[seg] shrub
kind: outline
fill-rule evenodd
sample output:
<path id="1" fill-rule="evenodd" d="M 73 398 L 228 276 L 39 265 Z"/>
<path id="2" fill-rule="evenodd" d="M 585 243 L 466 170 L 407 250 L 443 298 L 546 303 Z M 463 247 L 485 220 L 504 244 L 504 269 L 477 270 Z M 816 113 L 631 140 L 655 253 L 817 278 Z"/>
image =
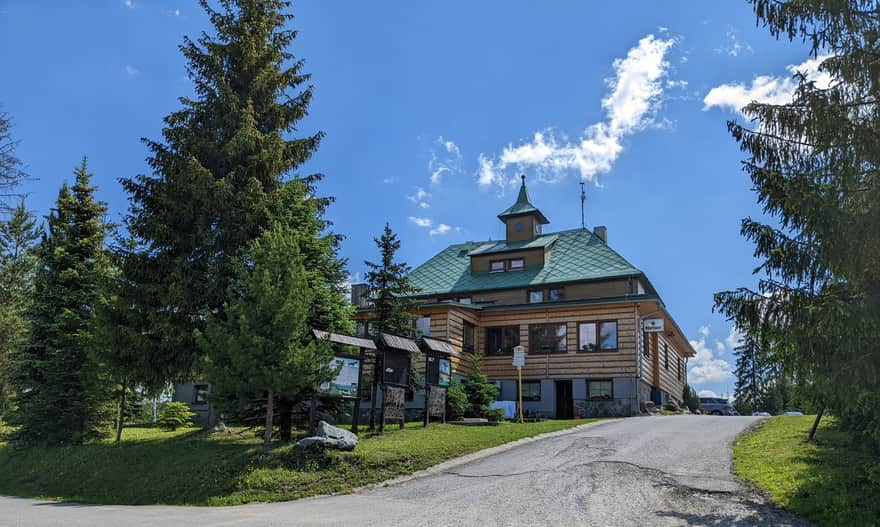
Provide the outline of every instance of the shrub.
<path id="1" fill-rule="evenodd" d="M 503 421 L 505 418 L 505 414 L 504 409 L 500 408 L 493 408 L 495 409 L 490 409 L 485 412 L 485 417 L 490 421 Z"/>
<path id="2" fill-rule="evenodd" d="M 481 357 L 477 354 L 470 355 L 470 372 L 467 377 L 465 389 L 469 403 L 469 407 L 466 413 L 466 417 L 486 417 L 489 410 L 489 406 L 494 402 L 498 394 L 498 389 L 494 384 L 489 381 L 487 376 L 482 370 L 482 362 Z"/>
<path id="3" fill-rule="evenodd" d="M 187 404 L 180 402 L 166 402 L 160 410 L 157 422 L 160 428 L 171 431 L 173 431 L 180 427 L 191 426 L 195 415 L 190 409 Z"/>
<path id="4" fill-rule="evenodd" d="M 465 415 L 469 407 L 468 397 L 464 387 L 460 382 L 453 380 L 448 388 L 446 400 L 447 410 L 447 419 L 453 421 L 461 420 Z"/>

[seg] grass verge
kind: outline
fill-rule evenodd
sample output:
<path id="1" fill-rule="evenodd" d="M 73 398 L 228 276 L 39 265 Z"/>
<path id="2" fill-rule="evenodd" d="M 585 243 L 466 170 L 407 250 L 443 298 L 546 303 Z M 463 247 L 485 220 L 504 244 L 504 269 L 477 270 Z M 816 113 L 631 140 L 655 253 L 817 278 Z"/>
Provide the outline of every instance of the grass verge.
<path id="1" fill-rule="evenodd" d="M 383 435 L 362 434 L 355 452 L 330 452 L 326 456 L 304 455 L 290 444 L 280 444 L 266 450 L 252 432 L 225 436 L 211 436 L 200 429 L 182 429 L 175 432 L 165 432 L 152 428 L 127 428 L 121 446 L 108 441 L 70 447 L 17 449 L 12 444 L 0 443 L 0 494 L 102 504 L 128 504 L 233 505 L 256 501 L 280 501 L 330 493 L 347 493 L 358 487 L 414 472 L 453 458 L 523 438 L 573 427 L 595 419 L 518 424 L 507 423 L 494 427 L 468 427 L 432 424 L 427 430 L 413 422 L 403 430 L 392 430 Z"/>
<path id="2" fill-rule="evenodd" d="M 836 428 L 833 418 L 823 418 L 814 443 L 808 443 L 808 433 L 815 416 L 778 416 L 770 419 L 758 429 L 740 438 L 734 446 L 734 470 L 738 476 L 764 490 L 778 504 L 806 518 L 819 526 L 857 526 L 880 525 L 880 459 L 847 433 Z"/>

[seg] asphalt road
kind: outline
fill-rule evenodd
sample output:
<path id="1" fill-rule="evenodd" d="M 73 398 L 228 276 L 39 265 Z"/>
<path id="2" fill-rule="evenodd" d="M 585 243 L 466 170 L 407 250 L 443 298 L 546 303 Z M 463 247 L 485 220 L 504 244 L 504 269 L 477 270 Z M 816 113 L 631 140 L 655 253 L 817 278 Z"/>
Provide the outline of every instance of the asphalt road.
<path id="1" fill-rule="evenodd" d="M 569 525 L 624 526 L 709 525 L 716 526 L 767 525 L 809 525 L 803 521 L 763 502 L 760 498 L 741 486 L 731 473 L 731 444 L 737 434 L 758 419 L 750 417 L 675 416 L 671 417 L 643 417 L 605 422 L 568 434 L 542 439 L 426 476 L 388 486 L 369 489 L 351 495 L 313 498 L 291 502 L 212 508 L 149 506 L 132 507 L 65 504 L 0 497 L 0 526 L 32 527 L 163 526 L 282 526 L 475 525 Z"/>

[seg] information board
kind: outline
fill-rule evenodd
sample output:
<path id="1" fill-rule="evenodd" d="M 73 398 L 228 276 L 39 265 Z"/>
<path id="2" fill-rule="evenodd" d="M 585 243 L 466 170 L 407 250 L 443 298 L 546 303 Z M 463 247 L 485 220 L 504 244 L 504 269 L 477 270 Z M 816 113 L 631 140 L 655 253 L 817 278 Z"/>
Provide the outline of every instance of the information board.
<path id="1" fill-rule="evenodd" d="M 320 386 L 321 393 L 332 396 L 349 397 L 358 397 L 358 382 L 360 366 L 360 359 L 345 357 L 335 357 L 330 362 L 330 366 L 334 369 L 339 368 L 339 372 L 334 379 Z"/>

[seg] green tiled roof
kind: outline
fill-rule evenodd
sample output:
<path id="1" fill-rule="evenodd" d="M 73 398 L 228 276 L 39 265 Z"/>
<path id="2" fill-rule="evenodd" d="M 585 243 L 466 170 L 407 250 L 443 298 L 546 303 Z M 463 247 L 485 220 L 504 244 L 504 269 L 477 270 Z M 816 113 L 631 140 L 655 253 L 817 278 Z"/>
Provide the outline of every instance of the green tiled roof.
<path id="1" fill-rule="evenodd" d="M 549 246 L 558 239 L 558 235 L 554 234 L 549 234 L 536 237 L 534 240 L 528 240 L 508 243 L 504 241 L 491 241 L 481 245 L 470 251 L 469 255 L 473 256 L 528 249 L 543 248 Z"/>
<path id="2" fill-rule="evenodd" d="M 488 290 L 527 287 L 536 285 L 602 279 L 643 274 L 589 230 L 582 229 L 545 234 L 540 238 L 556 237 L 556 241 L 547 253 L 544 266 L 528 267 L 522 271 L 493 273 L 485 272 L 471 273 L 469 254 L 478 248 L 494 242 L 473 242 L 451 245 L 410 273 L 410 279 L 413 285 L 419 289 L 418 296 L 438 295 Z"/>
<path id="3" fill-rule="evenodd" d="M 538 216 L 541 223 L 545 224 L 549 223 L 545 216 L 531 203 L 525 183 L 525 176 L 522 176 L 522 183 L 516 202 L 510 207 L 498 215 L 499 219 L 503 220 L 508 217 L 517 216 L 532 213 L 536 214 Z"/>

